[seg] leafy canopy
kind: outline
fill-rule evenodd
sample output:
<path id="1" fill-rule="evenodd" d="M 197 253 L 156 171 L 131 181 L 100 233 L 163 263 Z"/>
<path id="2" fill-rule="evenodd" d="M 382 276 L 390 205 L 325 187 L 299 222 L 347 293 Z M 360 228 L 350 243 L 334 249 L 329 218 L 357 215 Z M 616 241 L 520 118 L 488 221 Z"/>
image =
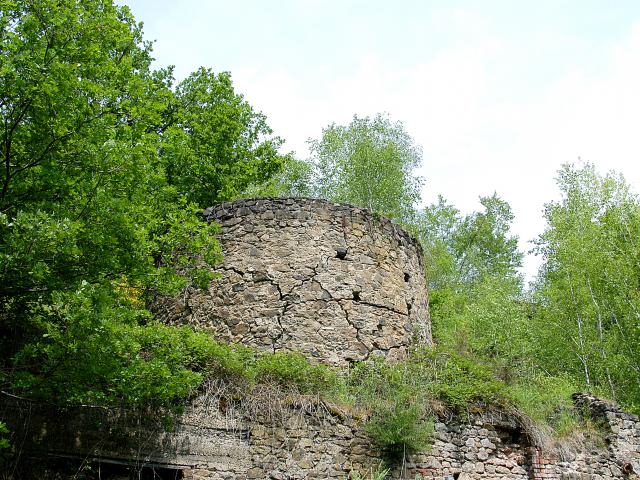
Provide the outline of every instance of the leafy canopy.
<path id="1" fill-rule="evenodd" d="M 192 201 L 205 208 L 217 202 L 236 197 L 252 185 L 267 180 L 281 169 L 284 159 L 277 152 L 283 141 L 276 137 L 270 138 L 272 131 L 268 126 L 264 115 L 255 112 L 242 96 L 234 92 L 230 75 L 225 72 L 216 75 L 209 69 L 201 68 L 189 76 L 176 87 L 175 94 L 166 111 L 166 120 L 169 124 L 164 131 L 162 139 L 162 153 L 166 165 L 168 181 Z"/>
<path id="2" fill-rule="evenodd" d="M 183 396 L 199 381 L 186 357 L 180 361 L 158 341 L 146 345 L 143 339 L 165 334 L 165 330 L 153 323 L 144 305 L 151 291 L 176 292 L 188 285 L 206 286 L 211 278 L 210 268 L 221 256 L 213 234 L 216 227 L 201 220 L 197 213 L 211 202 L 231 198 L 253 181 L 266 179 L 280 168 L 279 139 L 271 137 L 264 118 L 233 91 L 230 76 L 200 69 L 174 89 L 171 69 L 151 70 L 151 45 L 143 40 L 142 29 L 126 7 L 117 7 L 107 0 L 0 0 L 0 163 L 0 380 L 3 388 L 25 395 L 39 395 L 55 401 L 121 401 L 137 404 L 153 398 L 164 404 Z"/>
<path id="3" fill-rule="evenodd" d="M 557 180 L 562 196 L 561 200 L 546 205 L 545 214 L 547 228 L 537 241 L 537 252 L 544 257 L 537 290 L 540 305 L 536 317 L 539 336 L 537 343 L 542 347 L 538 354 L 538 361 L 551 372 L 565 371 L 578 379 L 584 388 L 598 390 L 636 410 L 640 404 L 640 353 L 637 347 L 640 337 L 638 326 L 640 303 L 638 292 L 640 257 L 640 202 L 622 177 L 613 173 L 603 176 L 597 173 L 593 165 L 587 164 L 579 168 L 572 165 L 566 165 L 561 169 Z"/>
<path id="4" fill-rule="evenodd" d="M 309 140 L 315 174 L 314 190 L 318 196 L 337 202 L 344 202 L 364 207 L 375 213 L 406 223 L 412 216 L 420 195 L 421 179 L 414 174 L 414 170 L 420 166 L 423 153 L 406 131 L 402 123 L 391 121 L 386 117 L 379 114 L 372 118 L 368 117 L 360 118 L 355 116 L 350 124 L 346 126 L 333 124 L 324 129 L 321 138 Z"/>

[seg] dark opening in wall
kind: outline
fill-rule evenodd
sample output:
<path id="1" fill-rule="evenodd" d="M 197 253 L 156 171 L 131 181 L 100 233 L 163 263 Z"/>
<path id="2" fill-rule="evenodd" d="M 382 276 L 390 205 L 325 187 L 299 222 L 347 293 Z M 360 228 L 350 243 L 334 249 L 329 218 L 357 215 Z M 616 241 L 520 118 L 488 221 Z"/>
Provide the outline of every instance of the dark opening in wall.
<path id="1" fill-rule="evenodd" d="M 410 278 L 410 274 L 405 272 L 404 275 L 404 280 L 405 282 L 409 282 Z"/>
<path id="2" fill-rule="evenodd" d="M 184 479 L 184 473 L 183 469 L 175 468 L 170 468 L 154 465 L 137 466 L 102 462 L 100 462 L 92 468 L 98 472 L 101 480 L 122 480 L 126 479 L 131 480 L 180 480 Z"/>
<path id="3" fill-rule="evenodd" d="M 515 444 L 520 445 L 528 445 L 529 443 L 525 435 L 521 429 L 517 428 L 508 428 L 505 426 L 500 426 L 502 427 L 496 428 L 496 432 L 500 439 L 503 444 L 507 445 L 511 445 Z"/>
<path id="4" fill-rule="evenodd" d="M 407 313 L 410 314 L 412 309 L 412 303 L 408 302 L 406 302 L 407 309 Z"/>
<path id="5" fill-rule="evenodd" d="M 356 301 L 360 301 L 360 292 L 358 291 L 353 291 L 353 300 Z"/>
<path id="6" fill-rule="evenodd" d="M 346 258 L 347 252 L 348 251 L 346 247 L 337 247 L 336 250 L 336 258 L 343 260 Z"/>

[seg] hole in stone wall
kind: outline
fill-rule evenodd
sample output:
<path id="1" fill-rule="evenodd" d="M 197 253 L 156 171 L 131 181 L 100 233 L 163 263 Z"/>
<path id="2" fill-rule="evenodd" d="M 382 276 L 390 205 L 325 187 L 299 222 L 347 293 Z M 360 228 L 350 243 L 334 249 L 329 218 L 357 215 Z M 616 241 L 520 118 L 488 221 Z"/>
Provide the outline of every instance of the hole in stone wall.
<path id="1" fill-rule="evenodd" d="M 358 291 L 353 291 L 353 300 L 355 301 L 359 301 L 361 300 L 360 296 L 360 292 Z"/>
<path id="2" fill-rule="evenodd" d="M 405 272 L 404 275 L 404 280 L 405 282 L 409 282 L 410 278 L 410 274 Z"/>
<path id="3" fill-rule="evenodd" d="M 347 252 L 347 248 L 343 247 L 340 247 L 336 248 L 336 258 L 343 260 L 346 258 Z"/>
<path id="4" fill-rule="evenodd" d="M 126 479 L 147 480 L 184 480 L 184 471 L 181 469 L 161 467 L 159 466 L 137 466 L 100 462 L 92 468 L 99 472 L 101 480 L 122 480 Z"/>
<path id="5" fill-rule="evenodd" d="M 526 438 L 521 430 L 517 428 L 508 428 L 505 426 L 499 427 L 501 428 L 496 428 L 496 432 L 502 443 L 506 445 L 518 445 L 527 444 Z"/>
<path id="6" fill-rule="evenodd" d="M 407 302 L 406 305 L 407 307 L 407 311 L 409 315 L 411 312 L 412 307 L 412 303 Z"/>

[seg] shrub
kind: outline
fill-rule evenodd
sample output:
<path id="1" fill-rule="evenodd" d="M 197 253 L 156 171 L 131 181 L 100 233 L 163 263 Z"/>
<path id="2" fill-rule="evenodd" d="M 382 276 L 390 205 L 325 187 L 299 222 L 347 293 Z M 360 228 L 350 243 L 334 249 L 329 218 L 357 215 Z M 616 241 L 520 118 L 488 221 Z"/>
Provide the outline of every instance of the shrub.
<path id="1" fill-rule="evenodd" d="M 415 352 L 411 360 L 418 365 L 418 372 L 429 396 L 442 402 L 447 406 L 458 413 L 467 412 L 473 406 L 483 408 L 494 406 L 505 405 L 508 401 L 508 394 L 505 383 L 495 378 L 492 368 L 471 357 L 437 348 L 425 349 Z"/>
<path id="2" fill-rule="evenodd" d="M 370 413 L 369 419 L 365 426 L 365 430 L 390 462 L 395 462 L 402 459 L 408 454 L 428 447 L 434 424 L 428 416 L 428 399 L 423 393 L 419 376 L 415 376 L 415 365 L 410 362 L 403 362 L 395 364 L 389 364 L 379 357 L 375 357 L 372 361 L 360 363 L 351 371 L 348 384 L 355 403 L 366 408 Z"/>
<path id="3" fill-rule="evenodd" d="M 368 473 L 366 477 L 360 473 L 353 470 L 348 477 L 352 480 L 385 480 L 390 472 L 389 469 L 384 468 L 380 465 L 376 470 L 372 470 Z"/>
<path id="4" fill-rule="evenodd" d="M 0 421 L 0 452 L 1 450 L 9 448 L 10 444 L 9 439 L 5 437 L 6 434 L 7 436 L 10 432 L 8 428 L 4 422 Z"/>
<path id="5" fill-rule="evenodd" d="M 382 401 L 379 406 L 373 408 L 371 417 L 365 426 L 365 430 L 385 455 L 387 459 L 393 462 L 404 459 L 406 455 L 421 450 L 428 449 L 433 431 L 433 422 L 429 419 L 425 419 L 424 407 L 418 402 L 410 401 L 406 398 L 395 398 L 387 401 Z"/>

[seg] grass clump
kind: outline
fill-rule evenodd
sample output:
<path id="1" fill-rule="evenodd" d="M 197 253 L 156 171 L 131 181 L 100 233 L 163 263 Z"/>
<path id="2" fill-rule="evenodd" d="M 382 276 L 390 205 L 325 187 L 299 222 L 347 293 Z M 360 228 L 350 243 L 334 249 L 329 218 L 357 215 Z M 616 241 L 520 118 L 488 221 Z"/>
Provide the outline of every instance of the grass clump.
<path id="1" fill-rule="evenodd" d="M 364 476 L 360 472 L 352 471 L 349 476 L 349 480 L 385 480 L 390 473 L 390 469 L 385 468 L 381 465 L 376 469 L 369 472 Z"/>
<path id="2" fill-rule="evenodd" d="M 547 425 L 560 434 L 579 421 L 579 417 L 574 410 L 571 395 L 576 392 L 577 388 L 569 378 L 560 376 L 553 377 L 547 376 L 536 376 L 509 386 L 509 394 L 515 405 L 525 414 L 538 424 Z"/>
<path id="3" fill-rule="evenodd" d="M 259 382 L 273 382 L 284 387 L 295 386 L 301 394 L 315 394 L 319 393 L 330 394 L 338 388 L 339 380 L 336 370 L 324 365 L 312 365 L 305 356 L 297 352 L 276 352 L 274 353 L 266 353 L 258 355 L 252 366 L 253 371 L 252 376 Z"/>

